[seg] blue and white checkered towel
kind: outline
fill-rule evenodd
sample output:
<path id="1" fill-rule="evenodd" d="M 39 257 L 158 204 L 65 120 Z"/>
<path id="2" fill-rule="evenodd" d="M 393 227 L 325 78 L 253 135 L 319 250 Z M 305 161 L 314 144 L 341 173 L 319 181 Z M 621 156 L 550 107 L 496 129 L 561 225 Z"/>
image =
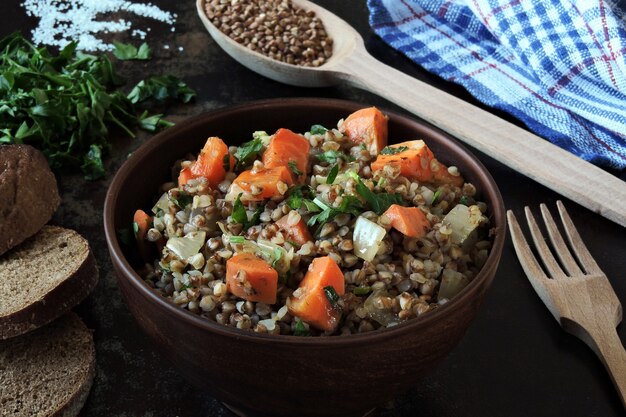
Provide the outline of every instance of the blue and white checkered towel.
<path id="1" fill-rule="evenodd" d="M 626 22 L 606 0 L 368 0 L 371 26 L 382 39 L 420 65 L 443 78 L 462 85 L 479 100 L 490 106 L 506 111 L 525 123 L 535 133 L 595 164 L 620 169 L 626 168 Z M 506 140 L 506 132 L 502 132 L 502 140 Z"/>

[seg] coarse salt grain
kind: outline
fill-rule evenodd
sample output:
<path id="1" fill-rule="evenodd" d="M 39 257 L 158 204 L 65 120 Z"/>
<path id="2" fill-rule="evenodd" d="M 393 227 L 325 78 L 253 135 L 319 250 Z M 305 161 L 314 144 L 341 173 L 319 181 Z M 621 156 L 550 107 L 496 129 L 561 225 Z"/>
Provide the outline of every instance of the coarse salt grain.
<path id="1" fill-rule="evenodd" d="M 173 26 L 176 21 L 176 15 L 161 9 L 149 3 L 136 3 L 124 0 L 26 0 L 21 4 L 26 10 L 27 15 L 39 18 L 39 24 L 33 31 L 33 42 L 38 45 L 43 44 L 62 48 L 72 41 L 78 41 L 78 49 L 86 51 L 101 51 L 112 50 L 114 46 L 96 37 L 100 33 L 116 33 L 125 32 L 132 29 L 132 22 L 119 18 L 113 21 L 102 20 L 104 14 L 114 12 L 127 12 L 139 16 L 153 19 Z M 144 39 L 147 32 L 136 29 L 131 33 Z"/>

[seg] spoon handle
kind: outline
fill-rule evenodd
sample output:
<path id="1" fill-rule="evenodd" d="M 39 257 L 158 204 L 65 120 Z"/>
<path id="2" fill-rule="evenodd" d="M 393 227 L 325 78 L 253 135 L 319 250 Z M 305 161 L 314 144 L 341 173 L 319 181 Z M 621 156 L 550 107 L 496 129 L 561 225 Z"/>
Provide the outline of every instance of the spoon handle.
<path id="1" fill-rule="evenodd" d="M 380 62 L 367 53 L 364 48 L 358 48 L 345 58 L 337 69 L 345 81 L 354 86 L 370 91 L 391 101 L 504 164 L 570 199 L 619 224 L 626 227 L 626 182 L 537 136 L 488 112 L 401 72 Z"/>

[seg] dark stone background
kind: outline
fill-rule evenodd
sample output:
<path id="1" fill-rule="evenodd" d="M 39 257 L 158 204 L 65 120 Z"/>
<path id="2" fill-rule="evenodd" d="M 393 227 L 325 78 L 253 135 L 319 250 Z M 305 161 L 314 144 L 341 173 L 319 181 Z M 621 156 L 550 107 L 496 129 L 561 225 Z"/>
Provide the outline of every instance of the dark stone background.
<path id="1" fill-rule="evenodd" d="M 511 243 L 507 242 L 497 276 L 476 320 L 462 341 L 442 365 L 390 404 L 382 405 L 375 415 L 380 417 L 419 416 L 617 416 L 625 413 L 601 363 L 581 341 L 563 332 L 534 292 L 519 265 Z M 112 152 L 106 159 L 107 179 L 88 183 L 78 174 L 59 173 L 57 177 L 64 202 L 54 219 L 55 223 L 75 229 L 90 240 L 100 268 L 100 281 L 95 291 L 76 310 L 94 332 L 97 351 L 97 376 L 82 416 L 232 416 L 230 412 L 208 394 L 193 387 L 178 375 L 175 365 L 164 362 L 135 324 L 120 296 L 104 239 L 102 211 L 106 191 L 112 177 L 129 154 L 152 136 L 141 132 L 136 139 L 114 139 Z M 377 106 L 407 114 L 404 110 L 372 94 L 345 86 L 311 89 L 286 86 L 259 76 L 233 61 L 211 39 L 197 16 L 194 1 L 153 0 L 162 9 L 178 13 L 176 31 L 172 33 L 167 25 L 149 21 L 152 30 L 147 39 L 154 52 L 153 61 L 123 63 L 121 73 L 132 83 L 151 74 L 171 73 L 184 79 L 199 95 L 193 104 L 163 108 L 170 120 L 179 122 L 190 115 L 255 99 L 304 96 L 340 98 Z M 567 199 L 563 199 L 584 240 L 600 266 L 609 276 L 619 298 L 626 303 L 626 230 Z M 334 12 L 354 26 L 362 35 L 371 54 L 387 64 L 474 103 L 462 88 L 445 82 L 423 70 L 385 45 L 368 27 L 365 1 L 318 0 L 319 4 Z M 477 151 L 478 158 L 488 167 L 500 188 L 506 205 L 521 217 L 525 205 L 536 207 L 543 201 L 553 208 L 559 195 Z M 27 35 L 37 22 L 26 15 L 18 0 L 2 0 L 0 4 L 0 36 L 17 30 Z M 622 324 L 618 329 L 621 339 L 626 341 L 626 330 Z M 626 172 L 615 173 L 626 181 Z M 171 48 L 165 51 L 162 44 L 169 44 Z M 138 41 L 122 37 L 122 41 Z"/>

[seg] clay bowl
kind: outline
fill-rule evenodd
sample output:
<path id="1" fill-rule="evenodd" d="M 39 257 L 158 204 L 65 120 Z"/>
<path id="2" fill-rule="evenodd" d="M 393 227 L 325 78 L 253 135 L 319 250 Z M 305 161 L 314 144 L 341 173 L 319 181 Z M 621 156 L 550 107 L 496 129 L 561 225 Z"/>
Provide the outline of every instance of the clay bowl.
<path id="1" fill-rule="evenodd" d="M 171 166 L 188 152 L 198 152 L 208 136 L 218 136 L 235 144 L 249 140 L 253 130 L 275 131 L 278 127 L 287 127 L 297 132 L 307 131 L 313 123 L 334 127 L 337 120 L 367 105 L 339 100 L 302 98 L 259 101 L 217 110 L 188 119 L 156 136 L 131 155 L 113 179 L 105 201 L 104 222 L 107 242 L 122 294 L 135 320 L 165 357 L 169 358 L 178 370 L 199 388 L 226 404 L 240 415 L 303 416 L 312 415 L 362 416 L 373 408 L 390 400 L 417 382 L 424 373 L 437 365 L 457 344 L 471 323 L 495 275 L 505 239 L 504 207 L 499 190 L 484 166 L 465 148 L 445 134 L 416 120 L 389 112 L 390 139 L 403 140 L 423 138 L 442 162 L 456 165 L 469 181 L 473 183 L 490 208 L 489 214 L 495 233 L 493 248 L 483 269 L 459 295 L 439 309 L 391 328 L 363 334 L 338 337 L 304 337 L 263 335 L 221 326 L 179 308 L 154 292 L 144 283 L 133 267 L 139 265 L 136 253 L 117 242 L 116 230 L 128 226 L 136 209 L 152 206 L 159 186 L 170 178 Z"/>

